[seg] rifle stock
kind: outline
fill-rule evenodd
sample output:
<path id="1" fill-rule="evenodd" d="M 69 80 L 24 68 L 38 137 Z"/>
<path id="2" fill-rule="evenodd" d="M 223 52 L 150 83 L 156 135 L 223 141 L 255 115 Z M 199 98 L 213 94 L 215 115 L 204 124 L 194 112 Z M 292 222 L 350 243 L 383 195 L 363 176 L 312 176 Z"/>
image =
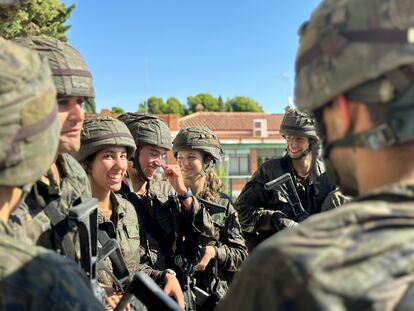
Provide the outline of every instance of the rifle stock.
<path id="1" fill-rule="evenodd" d="M 269 191 L 276 190 L 280 190 L 288 202 L 292 209 L 297 221 L 302 221 L 308 217 L 309 217 L 309 213 L 304 209 L 302 205 L 291 176 L 290 173 L 286 173 L 275 179 L 264 184 L 264 189 Z"/>
<path id="2" fill-rule="evenodd" d="M 121 300 L 115 310 L 116 311 L 123 311 L 133 296 L 134 296 L 142 302 L 147 307 L 149 311 L 183 311 L 178 305 L 172 298 L 167 296 L 155 282 L 147 275 L 141 272 L 137 272 L 129 283 L 125 291 Z"/>

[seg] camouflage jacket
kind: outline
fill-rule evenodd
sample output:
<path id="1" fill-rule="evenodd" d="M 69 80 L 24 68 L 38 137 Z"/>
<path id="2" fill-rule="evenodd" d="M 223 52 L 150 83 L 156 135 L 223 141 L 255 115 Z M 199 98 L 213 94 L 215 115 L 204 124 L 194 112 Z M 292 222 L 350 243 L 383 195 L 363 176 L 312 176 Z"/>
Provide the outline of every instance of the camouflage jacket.
<path id="1" fill-rule="evenodd" d="M 176 269 L 171 261 L 173 258 L 175 244 L 180 232 L 186 224 L 191 224 L 195 229 L 214 239 L 218 239 L 218 234 L 208 213 L 203 206 L 201 206 L 195 198 L 193 202 L 192 212 L 188 212 L 182 208 L 177 198 L 177 194 L 168 181 L 159 179 L 149 181 L 146 195 L 138 195 L 130 191 L 128 186 L 124 183 L 121 191 L 123 196 L 127 198 L 134 206 L 139 216 L 142 249 L 145 253 L 146 257 L 145 261 L 149 263 L 155 269 L 162 270 L 169 268 Z M 144 208 L 149 219 L 143 219 L 138 208 Z M 184 217 L 185 221 L 181 221 Z"/>
<path id="2" fill-rule="evenodd" d="M 246 262 L 241 271 L 235 278 L 231 288 L 218 310 L 386 310 L 411 310 L 414 297 L 414 199 L 414 186 L 394 184 L 374 191 L 331 211 L 310 217 L 297 227 L 280 233 L 263 242 Z"/>
<path id="3" fill-rule="evenodd" d="M 207 202 L 200 200 L 200 204 L 203 204 L 210 214 L 214 224 L 219 234 L 219 242 L 216 247 L 217 253 L 217 273 L 215 270 L 215 261 L 212 260 L 204 272 L 196 272 L 195 276 L 196 280 L 196 285 L 209 293 L 217 289 L 212 287 L 217 286 L 216 281 L 220 281 L 220 292 L 216 294 L 221 298 L 227 290 L 235 272 L 237 272 L 243 262 L 247 257 L 247 250 L 239 222 L 237 218 L 237 214 L 231 202 L 226 195 L 222 194 L 220 198 L 213 206 Z"/>
<path id="4" fill-rule="evenodd" d="M 40 310 L 44 311 L 51 310 L 103 310 L 103 306 L 96 300 L 89 283 L 84 274 L 74 262 L 40 247 L 28 245 L 12 237 L 12 230 L 0 220 L 0 310 Z"/>
<path id="5" fill-rule="evenodd" d="M 44 205 L 38 200 L 34 188 L 32 190 L 25 201 L 18 207 L 10 217 L 9 223 L 14 230 L 17 237 L 29 244 L 42 246 L 62 253 L 60 242 L 52 230 L 50 220 L 44 211 Z M 44 192 L 50 194 L 50 199 L 59 201 L 60 212 L 66 215 L 68 209 L 78 204 L 83 199 L 92 197 L 88 178 L 84 170 L 76 160 L 69 154 L 58 155 L 57 164 L 62 176 L 61 184 L 57 189 L 53 189 L 41 181 L 38 181 L 35 186 Z M 69 233 L 75 245 L 78 239 L 77 234 Z"/>
<path id="6" fill-rule="evenodd" d="M 249 181 L 244 187 L 237 200 L 235 206 L 239 213 L 240 224 L 247 240 L 250 251 L 257 244 L 277 231 L 272 222 L 272 218 L 273 214 L 277 213 L 281 215 L 280 217 L 297 221 L 291 207 L 287 202 L 280 191 L 270 190 L 268 191 L 264 189 L 264 184 L 277 178 L 286 173 L 290 173 L 294 182 L 296 181 L 296 175 L 291 160 L 288 156 L 270 160 L 262 164 Z M 322 162 L 317 161 L 317 177 L 316 181 L 307 180 L 305 185 L 296 182 L 296 188 L 303 207 L 310 214 L 314 214 L 321 211 L 321 207 L 328 193 L 334 189 L 333 185 L 329 182 Z"/>
<path id="7" fill-rule="evenodd" d="M 117 240 L 119 244 L 123 259 L 131 276 L 137 272 L 142 271 L 150 275 L 153 279 L 158 281 L 161 275 L 161 271 L 154 270 L 144 263 L 141 263 L 140 239 L 139 228 L 137 217 L 134 207 L 126 200 L 119 195 L 111 193 L 110 199 L 113 206 L 113 213 L 110 220 L 98 212 L 98 230 L 102 230 L 106 232 L 109 238 L 113 238 Z M 113 269 L 112 264 L 109 258 L 106 258 L 100 268 L 99 266 L 97 273 L 99 282 L 108 286 L 114 286 L 113 273 Z"/>

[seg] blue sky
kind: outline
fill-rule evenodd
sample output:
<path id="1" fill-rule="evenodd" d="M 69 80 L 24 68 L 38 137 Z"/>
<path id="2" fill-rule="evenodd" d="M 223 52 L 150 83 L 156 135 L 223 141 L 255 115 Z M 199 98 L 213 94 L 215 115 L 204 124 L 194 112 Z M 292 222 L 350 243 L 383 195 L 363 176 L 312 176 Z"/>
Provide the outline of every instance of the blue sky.
<path id="1" fill-rule="evenodd" d="M 186 105 L 186 96 L 192 96 L 202 93 L 209 93 L 215 96 L 221 95 L 224 100 L 237 96 L 249 96 L 262 105 L 266 113 L 281 113 L 286 105 L 288 96 L 292 95 L 294 80 L 294 61 L 299 38 L 297 32 L 300 25 L 309 18 L 312 10 L 319 4 L 320 0 L 210 0 L 206 1 L 188 0 L 143 0 L 115 1 L 65 0 L 66 4 L 77 3 L 69 22 L 72 26 L 68 33 L 69 42 L 79 50 L 85 58 L 94 77 L 97 98 L 97 110 L 118 106 L 128 111 L 135 111 L 140 103 L 150 96 L 158 96 L 165 100 L 172 95 Z"/>

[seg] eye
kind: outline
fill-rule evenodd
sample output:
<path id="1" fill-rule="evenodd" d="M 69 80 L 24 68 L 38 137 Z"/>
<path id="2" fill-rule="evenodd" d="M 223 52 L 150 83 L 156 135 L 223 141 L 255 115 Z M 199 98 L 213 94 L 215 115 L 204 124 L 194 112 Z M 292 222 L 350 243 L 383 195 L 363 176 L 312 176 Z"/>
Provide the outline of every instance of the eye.
<path id="1" fill-rule="evenodd" d="M 178 160 L 183 160 L 183 157 L 182 156 L 178 156 L 177 159 Z"/>
<path id="2" fill-rule="evenodd" d="M 103 155 L 103 158 L 106 159 L 113 159 L 114 157 L 112 153 L 107 153 Z"/>
<path id="3" fill-rule="evenodd" d="M 64 106 L 68 105 L 69 101 L 70 100 L 63 98 L 61 98 L 57 100 L 58 105 L 63 106 Z"/>
<path id="4" fill-rule="evenodd" d="M 76 103 L 77 101 L 77 104 L 83 108 L 85 104 L 85 100 L 86 102 L 85 98 L 77 98 Z"/>
<path id="5" fill-rule="evenodd" d="M 127 160 L 127 154 L 126 153 L 122 153 L 120 156 L 121 159 L 123 160 Z"/>

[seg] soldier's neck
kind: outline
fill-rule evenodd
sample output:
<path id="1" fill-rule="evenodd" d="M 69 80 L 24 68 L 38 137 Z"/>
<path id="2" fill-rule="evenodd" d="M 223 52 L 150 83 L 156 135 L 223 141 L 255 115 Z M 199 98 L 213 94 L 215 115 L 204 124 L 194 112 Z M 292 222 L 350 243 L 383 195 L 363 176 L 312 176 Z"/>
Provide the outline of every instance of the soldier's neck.
<path id="1" fill-rule="evenodd" d="M 375 152 L 362 148 L 356 149 L 356 156 L 355 161 L 357 169 L 356 170 L 359 192 L 362 194 L 369 192 L 377 188 L 396 183 L 414 185 L 414 166 L 411 158 L 414 151 L 414 143 L 412 143 L 410 148 L 401 148 L 395 147 L 385 148 Z M 379 170 L 379 164 L 381 167 Z"/>
<path id="2" fill-rule="evenodd" d="M 18 187 L 0 186 L 0 218 L 3 222 L 7 223 L 8 219 L 10 215 L 14 210 L 17 206 L 17 204 L 18 204 L 22 194 L 22 190 Z"/>
<path id="3" fill-rule="evenodd" d="M 205 176 L 198 175 L 197 177 L 189 179 L 185 179 L 184 177 L 184 182 L 186 186 L 190 188 L 193 194 L 197 197 L 203 192 L 205 184 L 205 180 L 206 180 Z"/>
<path id="4" fill-rule="evenodd" d="M 309 154 L 303 158 L 299 159 L 292 159 L 292 164 L 295 171 L 298 175 L 302 177 L 306 177 L 308 175 L 311 165 L 312 161 L 312 157 L 311 154 Z"/>
<path id="5" fill-rule="evenodd" d="M 132 184 L 134 193 L 138 194 L 139 195 L 144 195 L 146 192 L 147 185 L 147 181 L 144 181 L 137 177 L 137 178 L 132 179 Z"/>

